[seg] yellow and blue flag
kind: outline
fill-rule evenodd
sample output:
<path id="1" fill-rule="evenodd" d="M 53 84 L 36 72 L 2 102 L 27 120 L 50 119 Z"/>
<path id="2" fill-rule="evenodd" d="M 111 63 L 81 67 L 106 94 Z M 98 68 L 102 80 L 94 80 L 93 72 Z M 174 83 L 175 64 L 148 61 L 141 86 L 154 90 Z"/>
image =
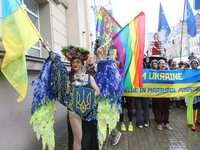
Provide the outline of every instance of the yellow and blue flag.
<path id="1" fill-rule="evenodd" d="M 183 21 L 183 22 L 187 22 L 187 33 L 191 35 L 193 37 L 197 36 L 196 35 L 196 22 L 197 22 L 192 10 L 192 9 L 188 0 L 185 0 L 184 10 Z"/>
<path id="2" fill-rule="evenodd" d="M 25 98 L 27 91 L 27 75 L 26 62 L 24 53 L 31 48 L 34 44 L 38 42 L 40 35 L 34 26 L 18 0 L 2 0 L 2 42 L 6 52 L 2 63 L 1 70 L 4 75 L 13 87 L 18 91 L 20 95 L 17 101 L 19 102 L 23 100 Z"/>
<path id="3" fill-rule="evenodd" d="M 158 31 L 165 31 L 165 43 L 167 40 L 167 38 L 171 31 L 170 27 L 169 26 L 166 18 L 162 7 L 161 2 L 160 4 L 159 19 L 158 27 Z"/>

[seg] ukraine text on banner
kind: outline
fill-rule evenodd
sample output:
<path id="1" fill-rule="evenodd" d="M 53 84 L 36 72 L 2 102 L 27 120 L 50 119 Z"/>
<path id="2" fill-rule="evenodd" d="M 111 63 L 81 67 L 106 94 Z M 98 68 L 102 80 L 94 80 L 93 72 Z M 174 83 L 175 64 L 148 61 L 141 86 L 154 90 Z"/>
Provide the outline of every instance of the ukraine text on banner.
<path id="1" fill-rule="evenodd" d="M 143 87 L 141 88 L 135 88 L 127 90 L 123 92 L 123 96 L 142 97 L 162 98 L 177 97 L 195 96 L 199 96 L 200 94 L 200 77 L 199 79 L 200 73 L 200 69 L 177 70 L 164 70 L 160 71 L 160 70 L 147 69 L 143 69 Z"/>
<path id="2" fill-rule="evenodd" d="M 113 40 L 118 52 L 121 64 L 121 67 L 120 74 L 123 79 L 123 90 L 130 89 L 131 89 L 138 86 L 141 87 L 143 86 L 142 81 L 142 75 L 143 61 L 144 55 L 145 35 L 145 16 L 144 12 L 139 13 L 134 19 L 118 32 L 113 38 Z"/>
<path id="3" fill-rule="evenodd" d="M 196 35 L 196 19 L 193 13 L 192 9 L 188 0 L 185 0 L 184 10 L 183 21 L 183 22 L 187 22 L 187 33 L 191 35 L 193 37 L 197 36 Z"/>
<path id="4" fill-rule="evenodd" d="M 161 31 L 165 31 L 165 43 L 167 40 L 167 38 L 171 31 L 170 27 L 169 26 L 166 18 L 162 7 L 161 2 L 160 5 L 159 17 L 158 28 L 158 32 Z"/>
<path id="5" fill-rule="evenodd" d="M 17 101 L 19 102 L 23 100 L 25 98 L 27 90 L 27 75 L 26 62 L 24 53 L 31 48 L 34 44 L 38 42 L 40 35 L 34 26 L 24 10 L 20 4 L 18 0 L 2 0 L 2 42 L 6 52 L 2 63 L 1 70 L 4 75 L 13 87 L 18 91 L 20 95 Z"/>
<path id="6" fill-rule="evenodd" d="M 121 30 L 122 27 L 120 25 L 111 15 L 104 7 L 101 7 L 99 11 L 99 12 L 97 20 L 96 31 L 100 32 L 100 45 L 104 45 L 105 44 L 102 54 L 103 58 L 107 55 L 109 50 L 113 44 L 112 37 L 120 30 Z"/>

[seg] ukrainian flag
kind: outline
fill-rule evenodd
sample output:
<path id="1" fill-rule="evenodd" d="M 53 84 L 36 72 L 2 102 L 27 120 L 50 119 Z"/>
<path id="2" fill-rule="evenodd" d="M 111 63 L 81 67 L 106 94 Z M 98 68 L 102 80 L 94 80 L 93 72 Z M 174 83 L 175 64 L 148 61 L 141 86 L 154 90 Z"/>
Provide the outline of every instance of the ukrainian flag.
<path id="1" fill-rule="evenodd" d="M 25 98 L 27 91 L 27 75 L 26 62 L 24 53 L 28 50 L 34 45 L 38 42 L 40 35 L 34 26 L 26 13 L 23 8 L 20 4 L 18 0 L 2 0 L 2 39 L 3 45 L 6 51 L 4 58 L 2 63 L 1 70 L 4 75 L 13 87 L 18 91 L 20 95 L 17 101 L 19 102 L 23 100 Z"/>

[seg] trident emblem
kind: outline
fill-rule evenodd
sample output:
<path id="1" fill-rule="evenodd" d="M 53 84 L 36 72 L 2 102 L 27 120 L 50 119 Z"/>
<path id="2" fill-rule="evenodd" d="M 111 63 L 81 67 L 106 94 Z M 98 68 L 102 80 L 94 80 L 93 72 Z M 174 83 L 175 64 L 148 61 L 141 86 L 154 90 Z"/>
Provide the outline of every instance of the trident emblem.
<path id="1" fill-rule="evenodd" d="M 94 90 L 87 88 L 81 88 L 79 89 L 75 89 L 73 93 L 73 97 L 74 105 L 75 108 L 73 109 L 82 117 L 88 116 L 87 115 L 93 107 L 94 103 Z"/>

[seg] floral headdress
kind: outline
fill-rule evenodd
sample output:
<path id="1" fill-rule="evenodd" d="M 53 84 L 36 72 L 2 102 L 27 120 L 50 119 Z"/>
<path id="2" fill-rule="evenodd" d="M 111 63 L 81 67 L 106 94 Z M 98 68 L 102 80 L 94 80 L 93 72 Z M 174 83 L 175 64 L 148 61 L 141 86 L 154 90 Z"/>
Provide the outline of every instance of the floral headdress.
<path id="1" fill-rule="evenodd" d="M 61 51 L 64 56 L 65 56 L 70 62 L 72 58 L 76 58 L 84 60 L 87 60 L 90 54 L 90 53 L 86 48 L 75 46 L 70 44 L 65 46 L 63 46 Z"/>

